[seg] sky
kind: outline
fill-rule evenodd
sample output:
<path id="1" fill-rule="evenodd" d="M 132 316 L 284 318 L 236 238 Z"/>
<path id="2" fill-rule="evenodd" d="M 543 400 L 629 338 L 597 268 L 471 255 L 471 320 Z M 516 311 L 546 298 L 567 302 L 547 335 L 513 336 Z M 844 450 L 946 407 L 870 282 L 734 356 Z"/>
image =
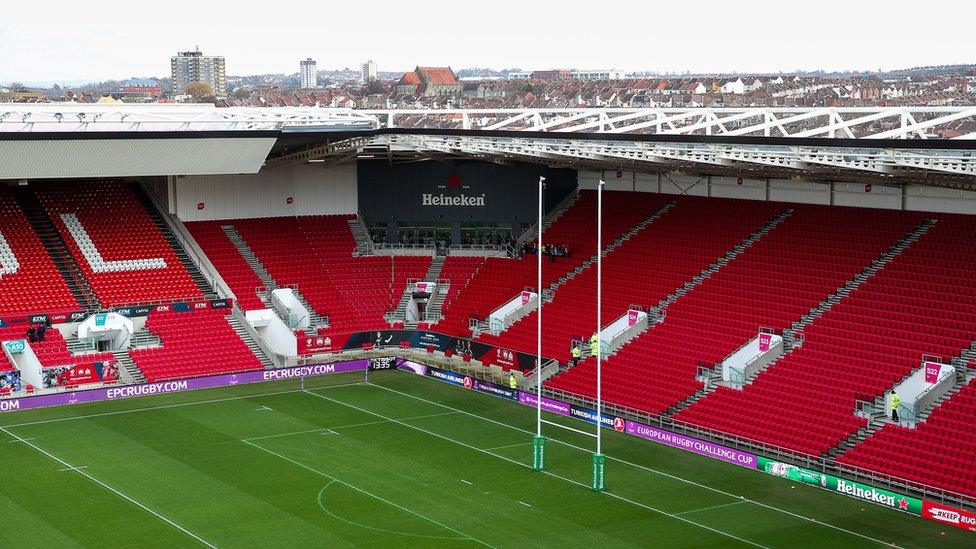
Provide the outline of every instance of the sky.
<path id="1" fill-rule="evenodd" d="M 101 3 L 47 0 L 42 13 L 30 2 L 6 2 L 0 15 L 0 82 L 77 82 L 145 76 L 168 76 L 170 56 L 199 46 L 205 54 L 225 55 L 228 75 L 298 72 L 298 60 L 311 56 L 321 69 L 356 67 L 366 59 L 374 59 L 380 71 L 407 71 L 416 65 L 534 69 L 557 68 L 616 68 L 628 71 L 717 72 L 763 73 L 802 70 L 872 70 L 976 62 L 976 3 L 972 0 L 885 1 L 869 0 L 819 0 L 815 2 L 753 0 L 641 1 L 619 0 L 615 2 L 518 0 L 391 2 L 305 2 L 281 4 L 262 2 L 252 8 L 249 1 L 183 4 L 151 2 Z"/>

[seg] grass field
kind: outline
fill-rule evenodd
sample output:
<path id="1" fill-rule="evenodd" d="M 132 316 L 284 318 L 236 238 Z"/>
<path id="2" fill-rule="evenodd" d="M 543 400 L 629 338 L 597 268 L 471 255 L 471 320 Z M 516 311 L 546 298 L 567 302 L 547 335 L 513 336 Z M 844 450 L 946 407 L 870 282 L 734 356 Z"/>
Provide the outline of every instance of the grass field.
<path id="1" fill-rule="evenodd" d="M 642 546 L 865 547 L 877 546 L 930 547 L 974 546 L 973 535 L 819 490 L 608 431 L 604 440 L 607 462 L 607 491 L 601 495 L 590 490 L 592 439 L 550 427 L 546 473 L 529 469 L 535 411 L 517 404 L 401 372 L 372 373 L 369 385 L 360 383 L 361 373 L 308 380 L 303 392 L 296 381 L 251 385 L 0 415 L 4 479 L 0 486 L 0 510 L 7 526 L 0 533 L 0 547 L 122 546 L 126 547 L 409 546 L 474 547 L 551 546 L 570 547 Z"/>

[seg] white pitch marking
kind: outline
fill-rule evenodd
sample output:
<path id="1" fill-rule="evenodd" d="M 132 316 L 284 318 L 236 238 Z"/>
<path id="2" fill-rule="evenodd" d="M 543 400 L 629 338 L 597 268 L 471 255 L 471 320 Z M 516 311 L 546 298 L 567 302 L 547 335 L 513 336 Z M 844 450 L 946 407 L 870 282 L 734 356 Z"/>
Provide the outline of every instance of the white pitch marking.
<path id="1" fill-rule="evenodd" d="M 408 513 L 421 518 L 461 536 L 465 539 L 469 539 L 487 547 L 492 547 L 492 546 L 480 540 L 419 513 L 360 488 L 298 461 L 263 447 L 250 441 L 241 439 L 244 443 L 309 471 L 344 485 L 354 490 L 369 496 L 377 500 Z"/>
<path id="2" fill-rule="evenodd" d="M 814 520 L 804 516 L 775 506 L 751 499 L 744 500 L 758 506 L 790 516 L 801 520 L 820 525 L 883 545 L 890 546 L 890 542 L 885 542 L 861 533 L 852 531 L 832 524 Z M 728 492 L 649 467 L 607 455 L 607 459 L 692 485 L 720 494 L 735 498 L 743 498 Z M 380 385 L 370 384 L 372 386 L 417 400 L 440 406 L 444 408 L 454 410 L 460 413 L 527 434 L 534 434 L 534 431 L 529 431 L 482 416 L 423 398 Z M 586 449 L 558 439 L 552 438 L 553 442 L 591 454 L 592 449 Z"/>
<path id="3" fill-rule="evenodd" d="M 276 391 L 263 393 L 189 402 L 129 409 L 84 415 L 80 415 L 7 425 L 4 427 L 13 428 L 93 418 L 157 410 L 226 402 L 271 396 L 299 393 L 303 392 L 302 388 L 292 390 Z M 317 390 L 363 385 L 363 382 L 356 382 L 318 387 Z"/>
<path id="4" fill-rule="evenodd" d="M 466 484 L 469 485 L 473 485 L 473 483 L 464 479 L 460 479 L 461 482 Z"/>
<path id="5" fill-rule="evenodd" d="M 267 406 L 262 406 L 258 408 L 254 411 L 274 411 L 273 409 Z"/>
<path id="6" fill-rule="evenodd" d="M 213 544 L 149 507 L 88 473 L 73 466 L 69 463 L 38 446 L 28 440 L 24 439 L 13 433 L 4 427 L 0 427 L 1 431 L 32 448 L 38 452 L 68 468 L 72 469 L 78 474 L 140 508 L 170 525 L 207 547 L 214 549 L 218 548 Z"/>
<path id="7" fill-rule="evenodd" d="M 89 468 L 88 467 L 87 465 L 83 466 L 67 467 L 60 469 L 61 472 L 70 471 L 79 471 L 85 469 Z"/>
<path id="8" fill-rule="evenodd" d="M 309 395 L 370 414 L 418 431 L 503 460 L 525 468 L 531 468 L 529 465 L 486 450 L 416 426 L 408 424 L 358 406 L 337 400 L 309 391 L 304 392 Z M 771 549 L 765 546 L 709 526 L 699 523 L 624 497 L 605 491 L 603 494 L 662 515 L 667 516 L 686 523 L 741 542 L 750 545 L 766 549 Z M 570 483 L 589 488 L 586 484 L 543 470 L 542 473 L 558 478 Z M 446 408 L 450 406 L 441 405 Z"/>
<path id="9" fill-rule="evenodd" d="M 533 506 L 525 502 L 521 501 L 519 501 L 520 504 L 527 507 L 531 507 Z"/>
<path id="10" fill-rule="evenodd" d="M 706 507 L 702 508 L 694 509 L 677 513 L 677 515 L 682 515 L 716 509 L 738 505 L 746 503 L 752 503 L 751 501 L 743 499 L 739 499 L 741 500 Z"/>
<path id="11" fill-rule="evenodd" d="M 524 446 L 532 444 L 531 442 L 525 442 L 521 443 L 518 443 L 488 448 L 485 449 L 491 451 L 515 447 Z"/>
<path id="12" fill-rule="evenodd" d="M 369 426 L 391 423 L 387 420 L 383 420 L 346 425 L 334 426 L 330 428 L 319 428 L 299 431 L 274 434 L 247 438 L 242 440 L 252 441 L 286 437 L 320 432 L 324 435 L 328 434 L 335 435 L 341 434 L 334 430 Z M 454 411 L 421 415 L 404 418 L 398 421 L 404 421 L 457 414 Z"/>

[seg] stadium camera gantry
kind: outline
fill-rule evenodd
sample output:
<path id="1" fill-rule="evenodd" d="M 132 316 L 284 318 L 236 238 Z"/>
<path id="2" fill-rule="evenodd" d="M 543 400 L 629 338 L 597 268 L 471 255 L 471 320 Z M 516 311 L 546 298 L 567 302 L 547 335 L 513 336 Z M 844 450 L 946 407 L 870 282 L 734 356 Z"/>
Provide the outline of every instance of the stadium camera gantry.
<path id="1" fill-rule="evenodd" d="M 964 189 L 976 189 L 976 106 L 942 107 L 808 107 L 500 109 L 428 109 L 362 110 L 323 108 L 218 108 L 211 105 L 181 104 L 100 105 L 96 104 L 1 104 L 0 109 L 0 145 L 4 157 L 15 159 L 27 142 L 33 142 L 33 153 L 0 167 L 0 178 L 136 175 L 255 173 L 263 166 L 322 161 L 335 163 L 356 157 L 477 158 L 493 162 L 523 161 L 578 168 L 648 172 L 686 171 L 713 175 L 935 185 Z M 77 173 L 80 161 L 93 167 L 90 173 Z M 40 150 L 47 165 L 38 167 Z"/>

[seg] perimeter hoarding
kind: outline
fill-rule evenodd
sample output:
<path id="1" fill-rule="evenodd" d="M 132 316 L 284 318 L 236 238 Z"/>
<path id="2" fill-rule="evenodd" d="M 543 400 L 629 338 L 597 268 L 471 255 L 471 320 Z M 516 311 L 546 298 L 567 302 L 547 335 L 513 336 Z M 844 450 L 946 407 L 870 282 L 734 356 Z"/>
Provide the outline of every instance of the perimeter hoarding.
<path id="1" fill-rule="evenodd" d="M 603 427 L 707 457 L 724 461 L 751 469 L 756 467 L 757 456 L 741 451 L 703 440 L 674 433 L 608 414 L 602 414 L 600 419 Z M 515 390 L 490 382 L 472 379 L 463 375 L 433 367 L 427 367 L 427 375 L 435 379 L 502 398 L 516 400 L 522 405 L 534 408 L 537 402 L 537 394 Z M 597 420 L 595 410 L 542 397 L 542 410 L 562 416 L 571 417 L 595 425 Z"/>
<path id="2" fill-rule="evenodd" d="M 628 420 L 609 414 L 601 414 L 601 425 L 637 437 L 749 469 L 753 469 L 801 483 L 815 486 L 850 497 L 914 515 L 923 515 L 923 503 L 921 499 L 772 460 L 722 445 Z M 976 531 L 976 514 L 952 507 L 925 501 L 924 505 L 926 510 L 925 518 L 953 525 L 968 530 Z M 505 393 L 510 390 L 503 386 L 470 378 L 456 373 L 428 367 L 426 375 L 442 381 L 504 398 L 511 398 Z M 543 397 L 542 410 L 596 424 L 596 414 L 594 410 Z M 535 408 L 537 400 L 536 394 L 517 390 L 517 399 L 520 404 Z"/>
<path id="3" fill-rule="evenodd" d="M 972 532 L 976 532 L 976 513 L 951 506 L 924 500 L 922 503 L 922 514 L 923 518 Z"/>
<path id="4" fill-rule="evenodd" d="M 295 379 L 338 373 L 365 370 L 369 360 L 361 359 L 322 365 L 303 366 L 273 370 L 264 370 L 135 385 L 121 386 L 0 400 L 0 412 L 7 412 L 57 406 L 171 393 L 190 390 L 214 388 L 249 383 Z"/>
<path id="5" fill-rule="evenodd" d="M 917 515 L 922 515 L 922 500 L 912 497 L 837 477 L 831 475 L 768 459 L 760 456 L 757 462 L 757 468 L 771 475 L 814 486 L 861 500 L 897 510 Z"/>

